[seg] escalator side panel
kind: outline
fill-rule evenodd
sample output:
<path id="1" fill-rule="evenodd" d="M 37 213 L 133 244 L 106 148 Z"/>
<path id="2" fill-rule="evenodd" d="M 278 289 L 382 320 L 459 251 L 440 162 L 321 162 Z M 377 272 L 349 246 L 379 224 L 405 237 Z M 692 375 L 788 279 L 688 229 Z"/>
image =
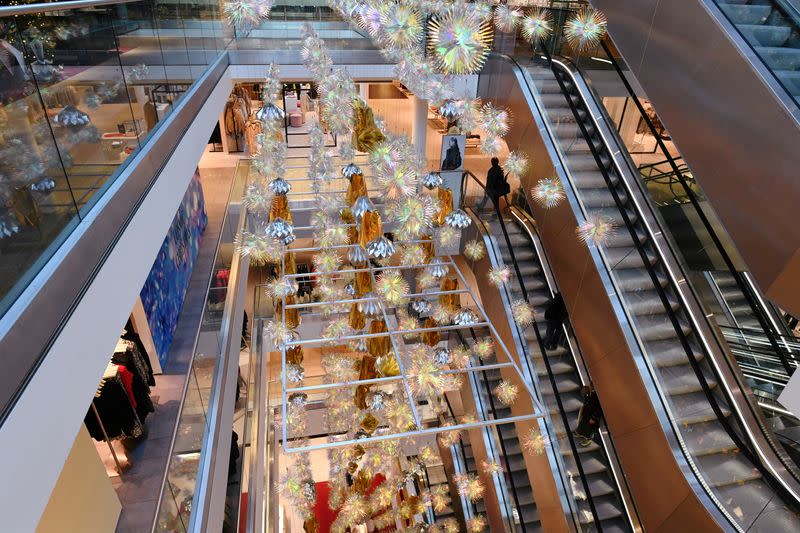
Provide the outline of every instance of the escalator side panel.
<path id="1" fill-rule="evenodd" d="M 652 407 L 650 395 L 643 382 L 630 348 L 636 344 L 629 329 L 625 332 L 620 325 L 627 320 L 619 302 L 608 297 L 615 291 L 608 277 L 601 277 L 601 261 L 595 249 L 581 244 L 574 236 L 574 230 L 578 223 L 571 204 L 574 200 L 574 192 L 569 201 L 547 211 L 547 216 L 539 220 L 539 232 L 569 312 L 575 333 L 603 404 L 608 427 L 614 436 L 617 451 L 637 502 L 637 507 L 645 529 L 656 530 L 669 520 L 681 521 L 690 530 L 712 531 L 718 529 L 718 522 L 705 510 L 714 504 L 705 505 L 686 479 L 694 479 L 686 464 L 678 464 L 674 450 L 678 444 L 667 439 L 664 427 L 670 423 Z M 533 166 L 521 185 L 527 190 L 534 185 L 536 176 L 563 175 L 563 170 L 552 167 L 551 156 L 536 125 L 542 121 L 524 94 L 512 66 L 500 59 L 491 58 L 487 65 L 492 74 L 488 80 L 482 75 L 479 84 L 479 97 L 511 109 L 519 124 L 530 124 L 526 131 L 512 133 L 508 143 L 532 155 Z"/>
<path id="2" fill-rule="evenodd" d="M 608 14 L 610 35 L 650 98 L 703 189 L 754 275 L 769 297 L 789 310 L 800 313 L 800 253 L 800 228 L 787 216 L 800 201 L 800 190 L 795 186 L 797 169 L 800 164 L 800 115 L 792 99 L 782 97 L 783 89 L 772 90 L 758 69 L 764 67 L 751 51 L 749 59 L 742 52 L 748 45 L 737 46 L 738 34 L 727 34 L 724 26 L 730 26 L 711 1 L 661 2 L 634 0 L 593 0 L 593 4 Z"/>
<path id="3" fill-rule="evenodd" d="M 548 448 L 547 453 L 537 455 L 526 453 L 524 457 L 528 479 L 533 492 L 542 530 L 547 531 L 569 531 L 567 513 L 561 494 L 565 491 L 562 483 L 555 479 L 556 469 L 550 457 L 552 450 Z M 475 294 L 480 294 L 481 303 L 488 316 L 498 318 L 493 324 L 500 338 L 514 355 L 523 353 L 517 339 L 512 333 L 509 322 L 499 317 L 507 317 L 507 310 L 498 290 L 489 282 L 487 274 L 491 266 L 490 259 L 486 255 L 472 266 L 465 264 L 460 267 Z M 517 435 L 525 435 L 530 432 L 536 421 L 521 421 L 515 423 Z M 516 402 L 511 407 L 512 416 L 522 415 L 531 412 L 531 406 Z M 465 239 L 479 238 L 474 224 L 465 232 Z M 504 378 L 516 379 L 518 374 L 510 372 Z M 464 261 L 459 256 L 455 262 Z"/>

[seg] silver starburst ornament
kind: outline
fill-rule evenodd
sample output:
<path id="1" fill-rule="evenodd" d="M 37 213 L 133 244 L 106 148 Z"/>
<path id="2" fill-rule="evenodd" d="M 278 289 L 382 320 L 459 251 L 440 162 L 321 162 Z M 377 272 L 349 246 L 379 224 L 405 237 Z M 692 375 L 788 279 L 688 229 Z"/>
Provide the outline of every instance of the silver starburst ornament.
<path id="1" fill-rule="evenodd" d="M 350 179 L 355 175 L 359 174 L 363 175 L 363 172 L 360 167 L 359 167 L 353 163 L 350 163 L 342 168 L 342 174 L 345 178 Z"/>
<path id="2" fill-rule="evenodd" d="M 420 297 L 416 297 L 411 300 L 410 307 L 410 311 L 414 314 L 419 317 L 431 311 L 432 305 L 429 301 Z"/>
<path id="3" fill-rule="evenodd" d="M 351 208 L 352 213 L 357 219 L 361 219 L 367 211 L 376 211 L 375 207 L 372 201 L 366 196 L 359 196 L 353 204 Z"/>
<path id="4" fill-rule="evenodd" d="M 278 240 L 283 240 L 287 237 L 293 234 L 294 227 L 282 218 L 276 218 L 266 226 L 265 232 L 268 236 Z"/>

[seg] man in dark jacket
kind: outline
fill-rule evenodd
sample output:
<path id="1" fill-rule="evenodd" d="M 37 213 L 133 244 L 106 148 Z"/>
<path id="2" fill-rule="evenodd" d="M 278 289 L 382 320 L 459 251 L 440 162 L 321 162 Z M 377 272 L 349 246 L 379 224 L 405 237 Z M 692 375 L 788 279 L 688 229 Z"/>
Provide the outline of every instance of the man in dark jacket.
<path id="1" fill-rule="evenodd" d="M 504 196 L 508 194 L 510 188 L 506 180 L 505 174 L 502 168 L 499 164 L 499 160 L 496 156 L 491 159 L 491 167 L 487 173 L 486 188 L 484 197 L 477 207 L 478 211 L 483 209 L 490 198 L 493 203 L 497 204 L 500 196 Z"/>
<path id="2" fill-rule="evenodd" d="M 551 300 L 547 302 L 544 317 L 547 323 L 547 329 L 543 342 L 545 349 L 552 350 L 556 348 L 558 344 L 564 340 L 564 333 L 562 327 L 568 315 L 562 296 L 560 292 L 555 294 Z"/>

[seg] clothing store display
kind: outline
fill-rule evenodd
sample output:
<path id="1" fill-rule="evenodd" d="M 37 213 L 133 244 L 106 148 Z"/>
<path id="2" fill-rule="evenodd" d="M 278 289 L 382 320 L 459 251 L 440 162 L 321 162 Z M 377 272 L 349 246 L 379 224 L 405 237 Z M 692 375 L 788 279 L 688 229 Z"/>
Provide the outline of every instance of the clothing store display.
<path id="1" fill-rule="evenodd" d="M 126 390 L 117 365 L 109 365 L 93 400 L 98 416 L 90 408 L 85 418 L 85 424 L 91 436 L 98 441 L 104 441 L 106 434 L 109 439 L 128 438 L 136 438 L 142 435 L 144 431 L 144 426 L 137 413 Z"/>
<path id="2" fill-rule="evenodd" d="M 155 126 L 158 121 L 158 116 L 155 104 L 149 98 L 143 105 L 143 112 L 146 125 L 148 132 L 152 130 Z"/>
<path id="3" fill-rule="evenodd" d="M 251 117 L 246 124 L 245 134 L 248 153 L 252 155 L 257 152 L 257 145 L 256 136 L 262 133 L 262 122 Z"/>
<path id="4" fill-rule="evenodd" d="M 126 329 L 119 340 L 93 400 L 94 409 L 90 408 L 85 418 L 85 424 L 91 436 L 96 440 L 127 438 L 137 438 L 143 434 L 145 420 L 149 413 L 154 412 L 154 407 L 150 395 L 150 386 L 156 385 L 149 359 L 139 336 L 133 331 L 129 320 Z"/>

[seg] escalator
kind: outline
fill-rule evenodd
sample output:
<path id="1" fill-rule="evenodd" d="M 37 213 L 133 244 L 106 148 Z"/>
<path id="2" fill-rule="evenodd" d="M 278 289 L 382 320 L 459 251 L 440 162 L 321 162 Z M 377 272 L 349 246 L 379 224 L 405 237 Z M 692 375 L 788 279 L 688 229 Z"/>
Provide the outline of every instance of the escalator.
<path id="1" fill-rule="evenodd" d="M 778 0 L 716 0 L 717 5 L 790 94 L 796 98 L 800 98 L 800 36 L 796 19 L 797 14 L 791 6 Z"/>
<path id="2" fill-rule="evenodd" d="M 631 526 L 602 440 L 596 439 L 586 446 L 575 446 L 573 435 L 583 400 L 581 389 L 585 383 L 569 342 L 551 349 L 543 349 L 532 327 L 525 331 L 528 355 L 539 378 L 543 403 L 548 408 L 568 476 L 575 481 L 578 519 L 583 528 L 594 526 L 594 516 L 588 502 L 590 498 L 600 522 L 599 531 L 631 531 Z M 527 214 L 516 208 L 502 219 L 513 251 L 512 257 L 496 213 L 473 210 L 473 220 L 479 220 L 484 235 L 493 237 L 483 239 L 487 244 L 496 246 L 495 253 L 500 267 L 505 266 L 520 274 L 522 283 L 510 282 L 507 288 L 512 300 L 524 299 L 522 287 L 526 290 L 528 302 L 532 305 L 537 322 L 543 323 L 545 311 L 555 292 L 547 275 L 534 240 L 536 235 Z M 582 471 L 586 479 L 585 486 L 581 481 L 573 449 L 577 450 Z M 491 391 L 499 382 L 499 375 L 488 375 Z M 552 381 L 547 373 L 552 372 Z"/>
<path id="3" fill-rule="evenodd" d="M 714 503 L 705 507 L 719 511 L 725 518 L 715 520 L 742 530 L 785 531 L 800 529 L 797 510 L 798 482 L 773 444 L 774 438 L 761 422 L 760 412 L 751 402 L 738 369 L 731 362 L 726 346 L 712 335 L 713 329 L 680 272 L 681 266 L 659 228 L 659 222 L 639 187 L 638 174 L 621 142 L 617 141 L 614 127 L 609 127 L 593 92 L 580 73 L 566 61 L 555 59 L 547 61 L 531 60 L 523 65 L 524 92 L 537 109 L 530 109 L 542 135 L 552 142 L 554 163 L 578 220 L 604 221 L 616 229 L 597 244 L 596 264 L 610 279 L 615 292 L 610 297 L 620 299 L 626 326 L 632 329 L 631 353 L 640 353 L 646 368 L 639 367 L 643 380 L 652 380 L 654 392 L 649 392 L 652 404 L 662 406 L 670 422 L 661 426 L 681 444 L 673 451 L 679 463 L 685 459 L 696 480 L 690 482 L 698 496 L 703 492 Z"/>

